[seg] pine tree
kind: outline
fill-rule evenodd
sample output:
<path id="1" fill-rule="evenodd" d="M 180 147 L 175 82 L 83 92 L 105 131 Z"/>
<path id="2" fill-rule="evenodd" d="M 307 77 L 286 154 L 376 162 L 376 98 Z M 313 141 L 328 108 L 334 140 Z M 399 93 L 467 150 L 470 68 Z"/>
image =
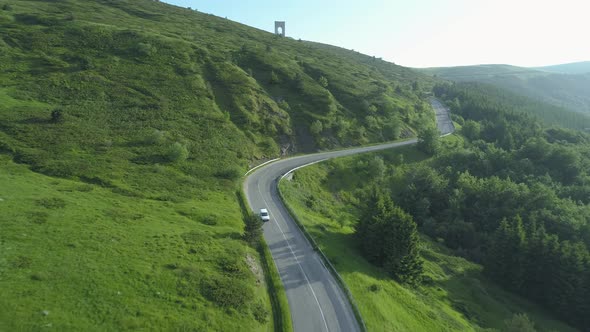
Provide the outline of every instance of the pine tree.
<path id="1" fill-rule="evenodd" d="M 356 229 L 356 235 L 360 242 L 361 250 L 366 258 L 371 262 L 377 265 L 381 266 L 384 260 L 383 251 L 383 243 L 385 238 L 382 233 L 387 229 L 387 220 L 390 219 L 391 212 L 393 209 L 393 204 L 389 196 L 382 193 L 376 188 L 372 188 L 371 193 L 366 206 L 360 220 L 357 224 Z"/>
<path id="2" fill-rule="evenodd" d="M 590 312 L 590 254 L 588 254 L 586 258 L 586 270 L 584 279 L 583 286 L 579 293 L 579 298 L 581 299 L 581 303 L 579 311 L 581 312 L 588 313 Z M 580 326 L 590 331 L 590 315 L 586 314 L 580 317 Z"/>
<path id="3" fill-rule="evenodd" d="M 262 224 L 261 220 L 257 217 L 253 215 L 246 217 L 244 240 L 254 247 L 257 245 L 261 238 L 262 234 Z"/>
<path id="4" fill-rule="evenodd" d="M 416 225 L 411 216 L 393 204 L 391 198 L 374 188 L 371 194 L 361 219 L 356 226 L 356 236 L 360 243 L 361 250 L 366 259 L 375 264 L 384 267 L 387 273 L 404 283 L 414 284 L 420 281 L 423 270 L 423 263 L 419 253 L 419 238 Z"/>
<path id="5" fill-rule="evenodd" d="M 419 253 L 419 238 L 416 225 L 411 216 L 406 213 L 398 207 L 394 207 L 389 221 L 388 230 L 385 241 L 384 255 L 385 257 L 384 267 L 387 272 L 403 283 L 414 284 L 418 283 L 421 278 L 423 270 L 423 263 Z"/>
<path id="6" fill-rule="evenodd" d="M 496 281 L 509 289 L 516 291 L 520 291 L 525 278 L 525 264 L 524 264 L 526 244 L 526 238 L 521 218 L 517 215 L 511 222 L 505 219 L 501 221 L 500 225 L 492 237 L 490 249 L 487 256 L 486 263 L 486 272 Z"/>
<path id="7" fill-rule="evenodd" d="M 545 299 L 545 289 L 549 286 L 549 282 L 548 278 L 550 266 L 548 266 L 549 246 L 550 236 L 547 234 L 544 226 L 537 227 L 536 224 L 532 223 L 527 242 L 525 265 L 525 276 L 523 294 L 542 303 Z"/>
<path id="8" fill-rule="evenodd" d="M 573 244 L 568 241 L 564 241 L 561 245 L 560 255 L 557 266 L 552 267 L 557 271 L 552 284 L 553 289 L 551 302 L 557 313 L 568 321 L 575 321 L 588 314 L 587 312 L 581 312 L 581 304 L 584 300 L 579 297 L 584 287 L 585 268 L 585 264 L 587 252 L 584 245 L 580 243 Z"/>

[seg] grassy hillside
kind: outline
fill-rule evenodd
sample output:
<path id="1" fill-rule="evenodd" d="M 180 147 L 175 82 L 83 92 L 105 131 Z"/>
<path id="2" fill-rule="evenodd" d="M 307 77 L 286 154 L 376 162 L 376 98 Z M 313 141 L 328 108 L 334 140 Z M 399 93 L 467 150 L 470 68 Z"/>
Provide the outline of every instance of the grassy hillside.
<path id="1" fill-rule="evenodd" d="M 113 193 L 110 189 L 69 180 L 53 178 L 31 172 L 26 166 L 15 164 L 5 156 L 0 156 L 1 233 L 0 238 L 0 331 L 36 331 L 47 328 L 63 331 L 155 329 L 162 330 L 237 330 L 272 331 L 267 294 L 257 252 L 239 242 L 241 224 L 239 208 L 233 204 L 234 196 L 225 192 L 208 193 L 207 197 L 174 204 Z"/>
<path id="2" fill-rule="evenodd" d="M 424 69 L 425 73 L 449 80 L 460 82 L 477 82 L 490 84 L 500 88 L 508 90 L 514 93 L 553 105 L 563 110 L 555 109 L 556 112 L 569 113 L 565 110 L 590 115 L 590 73 L 556 73 L 559 69 L 552 70 L 549 66 L 545 72 L 543 68 L 526 68 L 504 65 L 481 65 L 479 66 L 472 66 Z"/>
<path id="3" fill-rule="evenodd" d="M 47 326 L 61 330 L 124 329 L 185 330 L 189 329 L 270 331 L 272 327 L 271 307 L 259 264 L 260 255 L 242 240 L 243 222 L 235 194 L 240 178 L 249 166 L 282 154 L 366 143 L 412 135 L 425 117 L 431 116 L 422 93 L 432 85 L 431 79 L 411 70 L 342 49 L 314 43 L 283 38 L 221 18 L 153 1 L 86 0 L 36 1 L 1 0 L 0 5 L 0 207 L 0 330 L 37 330 Z"/>
<path id="4" fill-rule="evenodd" d="M 417 288 L 401 285 L 381 269 L 368 262 L 361 254 L 353 234 L 356 221 L 360 214 L 358 207 L 364 198 L 363 189 L 379 180 L 375 159 L 384 161 L 385 169 L 381 169 L 385 177 L 406 172 L 416 168 L 418 163 L 427 157 L 412 147 L 366 155 L 343 158 L 307 167 L 296 172 L 292 181 L 282 181 L 281 189 L 288 203 L 344 279 L 358 305 L 369 330 L 374 331 L 483 331 L 504 331 L 505 322 L 515 314 L 526 313 L 535 324 L 538 331 L 576 331 L 570 327 L 552 318 L 545 310 L 530 302 L 503 290 L 483 276 L 481 266 L 460 257 L 440 243 L 425 236 L 421 240 L 421 254 L 424 259 L 425 283 Z M 448 146 L 462 145 L 461 138 L 450 136 L 445 139 Z"/>

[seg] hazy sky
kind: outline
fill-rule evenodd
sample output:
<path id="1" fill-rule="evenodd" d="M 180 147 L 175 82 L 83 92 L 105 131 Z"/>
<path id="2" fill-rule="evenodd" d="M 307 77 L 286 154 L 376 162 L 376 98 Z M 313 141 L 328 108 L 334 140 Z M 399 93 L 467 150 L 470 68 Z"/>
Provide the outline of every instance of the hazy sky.
<path id="1" fill-rule="evenodd" d="M 490 63 L 503 63 L 524 66 L 536 66 L 590 60 L 590 0 L 374 0 L 298 0 L 163 0 L 170 3 L 223 17 L 268 31 L 274 31 L 274 20 L 286 20 L 286 34 L 291 37 L 331 44 L 373 55 L 406 66 L 419 67 L 464 65 Z"/>

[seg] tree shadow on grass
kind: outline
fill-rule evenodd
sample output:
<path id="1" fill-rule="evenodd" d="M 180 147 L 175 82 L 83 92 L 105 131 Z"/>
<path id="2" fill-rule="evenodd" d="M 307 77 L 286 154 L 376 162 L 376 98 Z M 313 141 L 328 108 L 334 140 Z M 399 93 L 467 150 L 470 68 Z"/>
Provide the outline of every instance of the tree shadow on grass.
<path id="1" fill-rule="evenodd" d="M 486 313 L 500 309 L 502 314 L 508 319 L 511 315 L 511 311 L 506 300 L 502 295 L 485 286 L 487 282 L 478 269 L 474 268 L 459 272 L 455 272 L 451 274 L 445 279 L 434 280 L 429 287 L 434 292 L 444 290 L 445 294 L 445 300 L 449 303 L 452 308 L 463 316 L 465 320 L 478 325 L 483 328 L 489 328 L 498 327 L 491 324 L 485 318 Z M 443 268 L 446 272 L 449 270 Z"/>
<path id="2" fill-rule="evenodd" d="M 30 117 L 32 118 L 23 119 L 16 122 L 20 124 L 33 125 L 40 125 L 55 124 L 55 123 L 51 118 L 47 117 L 48 118 L 36 117 Z"/>
<path id="3" fill-rule="evenodd" d="M 379 280 L 390 280 L 391 278 L 377 266 L 372 264 L 364 258 L 358 247 L 358 243 L 353 233 L 346 233 L 330 230 L 330 228 L 321 229 L 307 228 L 311 231 L 310 233 L 316 242 L 320 247 L 325 248 L 324 253 L 335 268 L 339 274 L 357 273 L 360 272 L 372 278 Z M 335 245 L 334 248 L 328 248 L 328 245 Z"/>
<path id="4" fill-rule="evenodd" d="M 444 292 L 450 306 L 467 320 L 483 327 L 494 327 L 484 320 L 482 313 L 490 309 L 485 306 L 491 301 L 500 302 L 503 298 L 501 294 L 495 294 L 485 285 L 489 282 L 484 280 L 480 269 L 475 266 L 465 268 L 447 263 L 428 251 L 424 251 L 423 255 L 425 259 L 438 265 L 444 271 L 443 277 L 433 280 L 428 278 L 420 285 L 413 288 L 413 292 L 419 293 L 425 296 L 424 301 L 428 301 L 428 297 L 437 297 L 437 293 Z M 317 241 L 329 244 L 338 244 L 325 252 L 339 274 L 344 275 L 351 273 L 360 273 L 381 282 L 394 282 L 395 280 L 379 267 L 366 260 L 358 248 L 358 243 L 353 234 L 347 234 L 327 229 L 319 236 L 314 237 Z M 463 326 L 443 310 L 434 310 L 441 315 L 440 319 L 446 321 L 451 326 L 459 329 Z M 506 317 L 509 318 L 510 312 L 506 309 Z M 367 284 L 367 291 L 370 291 L 371 285 Z M 315 235 L 320 231 L 316 230 Z"/>
<path id="5" fill-rule="evenodd" d="M 164 164 L 169 162 L 169 160 L 162 155 L 160 154 L 149 154 L 151 155 L 139 156 L 132 159 L 131 158 L 131 162 L 136 163 L 134 164 L 145 165 Z"/>

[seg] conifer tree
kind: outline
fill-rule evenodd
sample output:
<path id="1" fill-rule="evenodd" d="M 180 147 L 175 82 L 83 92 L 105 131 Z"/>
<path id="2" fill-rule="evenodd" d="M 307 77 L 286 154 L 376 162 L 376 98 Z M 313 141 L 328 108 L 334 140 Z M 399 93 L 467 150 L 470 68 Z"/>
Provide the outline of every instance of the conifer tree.
<path id="1" fill-rule="evenodd" d="M 390 217 L 391 211 L 393 208 L 393 204 L 390 198 L 382 193 L 377 188 L 373 188 L 362 216 L 356 227 L 356 235 L 360 242 L 361 249 L 365 257 L 371 262 L 379 266 L 383 264 L 383 243 L 385 238 L 382 233 L 387 229 L 387 221 Z"/>
<path id="2" fill-rule="evenodd" d="M 526 244 L 526 238 L 521 218 L 517 215 L 514 219 L 510 221 L 503 219 L 492 237 L 491 244 L 487 259 L 486 268 L 487 273 L 495 280 L 504 286 L 512 290 L 520 291 L 523 284 L 525 275 L 524 267 L 524 255 Z"/>
<path id="3" fill-rule="evenodd" d="M 251 215 L 246 218 L 244 240 L 254 247 L 258 245 L 262 235 L 262 223 L 260 219 L 255 216 Z"/>
<path id="4" fill-rule="evenodd" d="M 416 225 L 411 216 L 406 213 L 398 207 L 394 207 L 391 214 L 390 224 L 388 228 L 390 236 L 387 236 L 384 249 L 385 260 L 384 265 L 385 270 L 400 281 L 404 283 L 415 284 L 419 282 L 421 278 L 423 270 L 423 263 L 419 253 L 419 238 Z"/>
<path id="5" fill-rule="evenodd" d="M 387 273 L 404 283 L 413 284 L 419 282 L 423 271 L 422 260 L 419 254 L 419 238 L 416 225 L 411 216 L 398 207 L 394 205 L 390 197 L 382 193 L 377 189 L 373 189 L 363 214 L 356 227 L 356 236 L 360 243 L 360 248 L 367 260 L 385 269 Z"/>

